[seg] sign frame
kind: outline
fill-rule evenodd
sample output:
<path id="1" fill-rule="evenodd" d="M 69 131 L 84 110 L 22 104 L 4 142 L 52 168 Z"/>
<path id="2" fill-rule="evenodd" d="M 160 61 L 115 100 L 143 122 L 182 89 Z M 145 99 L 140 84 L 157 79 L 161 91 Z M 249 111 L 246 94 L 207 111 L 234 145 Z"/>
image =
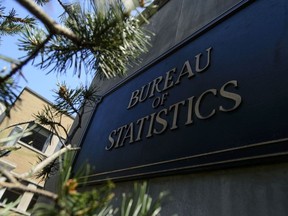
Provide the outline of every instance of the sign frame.
<path id="1" fill-rule="evenodd" d="M 108 170 L 103 171 L 86 176 L 89 184 L 93 184 L 100 183 L 109 179 L 114 181 L 118 181 L 151 177 L 190 172 L 193 171 L 202 171 L 208 169 L 220 168 L 236 166 L 248 164 L 254 164 L 270 162 L 286 161 L 288 157 L 288 150 L 287 148 L 288 138 L 284 137 L 275 137 L 275 139 L 253 142 L 254 141 L 248 142 L 244 145 L 204 152 L 172 159 L 163 160 L 151 163 L 144 163 L 139 165 Z M 196 39 L 215 26 L 229 18 L 232 14 L 249 5 L 252 1 L 246 0 L 247 1 L 242 1 L 209 23 L 182 42 L 173 47 L 158 58 L 154 60 L 128 77 L 106 92 L 96 106 L 92 116 L 90 120 L 88 128 L 93 124 L 93 119 L 102 101 L 107 97 L 115 92 L 126 84 L 139 76 L 143 73 L 167 58 L 169 56 L 186 46 L 187 44 Z M 77 161 L 79 165 L 79 152 L 74 161 L 74 167 L 77 171 Z M 84 146 L 87 133 L 87 130 L 82 141 L 82 146 Z M 207 46 L 206 50 L 210 48 Z"/>

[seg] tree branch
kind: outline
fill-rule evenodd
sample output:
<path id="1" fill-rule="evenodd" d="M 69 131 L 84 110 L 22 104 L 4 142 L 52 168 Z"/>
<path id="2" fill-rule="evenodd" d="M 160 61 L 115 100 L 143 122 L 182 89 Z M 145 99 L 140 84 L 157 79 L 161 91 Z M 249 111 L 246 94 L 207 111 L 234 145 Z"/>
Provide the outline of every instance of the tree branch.
<path id="1" fill-rule="evenodd" d="M 69 135 L 66 140 L 66 143 L 71 143 L 72 140 L 77 132 L 80 127 L 81 129 L 82 119 L 82 118 L 85 108 L 84 104 L 81 108 L 80 106 L 80 113 L 77 112 L 77 118 L 78 116 L 77 124 L 74 128 L 74 129 L 69 132 Z"/>
<path id="2" fill-rule="evenodd" d="M 24 179 L 32 176 L 43 169 L 45 167 L 55 160 L 56 159 L 65 153 L 69 151 L 75 151 L 81 149 L 77 147 L 72 147 L 70 143 L 69 145 L 63 147 L 60 151 L 56 152 L 50 156 L 48 157 L 40 163 L 38 164 L 28 172 L 22 174 L 18 176 L 19 178 Z"/>
<path id="3" fill-rule="evenodd" d="M 33 123 L 36 121 L 34 120 L 30 120 L 28 121 L 23 122 L 19 123 L 18 123 L 11 125 L 8 126 L 1 130 L 0 131 L 0 132 L 4 132 L 3 131 L 13 127 L 26 124 Z"/>
<path id="4" fill-rule="evenodd" d="M 18 181 L 14 175 L 4 168 L 2 167 L 0 167 L 0 173 L 2 173 L 9 181 L 13 183 L 17 183 Z"/>
<path id="5" fill-rule="evenodd" d="M 65 36 L 69 39 L 76 43 L 81 43 L 81 41 L 71 30 L 67 28 L 62 26 L 48 16 L 37 4 L 30 0 L 17 0 L 17 2 L 27 9 L 27 10 L 35 16 L 44 24 L 45 24 L 52 34 L 60 34 Z"/>
<path id="6" fill-rule="evenodd" d="M 49 198 L 53 200 L 56 200 L 58 197 L 58 195 L 53 193 L 49 191 L 44 190 L 39 188 L 30 188 L 25 185 L 18 182 L 13 183 L 9 182 L 0 182 L 0 185 L 3 187 L 11 189 L 15 189 L 20 190 L 26 192 L 30 192 L 35 194 L 42 195 Z"/>
<path id="7" fill-rule="evenodd" d="M 36 57 L 39 52 L 52 37 L 54 35 L 50 34 L 28 57 L 23 61 L 22 61 L 18 64 L 15 65 L 17 66 L 13 68 L 6 76 L 2 77 L 0 77 L 0 83 L 5 82 L 19 71 L 21 70 L 24 65 L 25 65 L 31 60 Z"/>
<path id="8" fill-rule="evenodd" d="M 0 158 L 1 156 L 1 151 L 6 151 L 4 150 L 12 151 L 21 149 L 21 147 L 19 146 L 13 146 L 15 147 L 7 146 L 0 146 Z M 0 142 L 1 144 L 1 140 Z"/>
<path id="9" fill-rule="evenodd" d="M 42 189 L 36 188 L 30 188 L 23 184 L 19 182 L 15 176 L 3 167 L 0 167 L 0 173 L 2 173 L 9 181 L 10 182 L 0 181 L 0 186 L 11 189 L 16 189 L 27 192 L 35 193 L 52 199 L 55 200 L 58 198 L 58 195 L 57 195 L 53 193 Z"/>

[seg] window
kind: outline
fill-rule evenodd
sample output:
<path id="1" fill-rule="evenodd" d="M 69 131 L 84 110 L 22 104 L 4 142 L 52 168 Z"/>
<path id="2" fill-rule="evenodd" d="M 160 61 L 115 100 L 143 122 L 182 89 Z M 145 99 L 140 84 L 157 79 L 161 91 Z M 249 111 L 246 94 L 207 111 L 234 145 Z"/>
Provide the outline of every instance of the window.
<path id="1" fill-rule="evenodd" d="M 19 140 L 31 146 L 40 151 L 45 152 L 45 151 L 47 147 L 47 142 L 49 142 L 49 138 L 51 133 L 48 130 L 41 126 L 33 123 L 31 124 L 29 124 L 28 128 L 31 128 L 32 126 L 32 131 L 31 129 L 32 134 L 28 136 L 23 137 Z"/>
<path id="2" fill-rule="evenodd" d="M 8 203 L 17 201 L 20 197 L 21 195 L 22 197 L 22 193 L 20 191 L 9 189 L 10 190 L 6 189 L 3 195 L 0 200 L 1 203 L 5 203 L 4 202 Z"/>
<path id="3" fill-rule="evenodd" d="M 16 128 L 15 126 L 9 135 L 9 137 L 17 136 L 14 138 L 16 139 L 13 139 L 5 143 L 5 144 L 7 147 L 11 147 L 15 145 L 19 139 L 20 137 L 15 135 L 19 134 L 23 132 L 23 130 L 20 126 L 16 126 Z"/>
<path id="4" fill-rule="evenodd" d="M 15 146 L 15 145 L 20 138 L 22 134 L 23 130 L 20 126 L 17 126 L 13 128 L 8 137 L 9 138 L 11 138 L 11 140 L 10 140 L 6 142 L 5 142 L 4 146 L 7 147 L 11 147 Z M 5 156 L 3 155 L 7 155 L 9 154 L 11 150 L 9 150 L 9 148 L 7 149 L 3 149 L 5 150 L 0 151 L 0 157 Z"/>
<path id="5" fill-rule="evenodd" d="M 17 201 L 19 201 L 18 202 L 13 209 L 13 211 L 18 212 L 31 212 L 36 202 L 37 202 L 38 196 L 30 192 L 26 192 L 20 191 L 13 189 L 3 189 L 1 190 L 5 190 L 0 194 L 0 206 L 2 206 L 1 204 L 8 203 L 6 204 L 11 203 Z M 35 189 L 38 187 L 34 184 L 33 184 L 26 182 L 21 182 L 29 188 L 33 188 Z"/>

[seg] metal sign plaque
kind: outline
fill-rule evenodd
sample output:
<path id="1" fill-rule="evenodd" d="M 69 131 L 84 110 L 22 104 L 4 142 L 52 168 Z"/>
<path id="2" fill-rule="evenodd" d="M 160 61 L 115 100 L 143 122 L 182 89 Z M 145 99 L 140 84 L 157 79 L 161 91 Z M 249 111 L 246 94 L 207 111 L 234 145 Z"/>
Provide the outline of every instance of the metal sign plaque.
<path id="1" fill-rule="evenodd" d="M 93 165 L 93 172 L 88 179 L 91 184 L 107 179 L 118 180 L 200 170 L 217 167 L 257 163 L 285 159 L 288 154 L 288 75 L 287 71 L 288 65 L 288 32 L 282 30 L 288 27 L 285 22 L 288 18 L 285 13 L 279 13 L 280 7 L 269 7 L 269 1 L 257 1 L 230 17 L 226 17 L 213 24 L 208 31 L 183 43 L 126 80 L 120 85 L 106 94 L 96 108 L 83 141 L 82 148 L 75 161 L 74 167 L 76 171 L 85 161 Z M 269 20 L 264 17 L 269 10 Z"/>

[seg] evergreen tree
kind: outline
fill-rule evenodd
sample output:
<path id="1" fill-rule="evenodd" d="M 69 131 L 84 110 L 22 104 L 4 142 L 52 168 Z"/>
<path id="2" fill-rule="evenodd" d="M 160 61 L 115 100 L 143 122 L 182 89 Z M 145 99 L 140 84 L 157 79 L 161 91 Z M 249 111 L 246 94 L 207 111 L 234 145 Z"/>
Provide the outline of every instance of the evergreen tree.
<path id="1" fill-rule="evenodd" d="M 131 10 L 124 6 L 127 1 L 115 0 L 111 0 L 107 1 L 101 0 L 96 1 L 92 0 L 81 1 L 68 4 L 58 0 L 59 5 L 63 8 L 63 14 L 61 15 L 58 23 L 53 20 L 39 7 L 45 4 L 50 0 L 37 0 L 36 3 L 31 0 L 18 0 L 16 1 L 32 13 L 43 25 L 35 25 L 35 20 L 28 17 L 22 18 L 18 18 L 16 13 L 13 9 L 6 16 L 4 12 L 5 8 L 1 7 L 0 16 L 0 36 L 6 34 L 20 34 L 21 38 L 20 42 L 19 49 L 25 51 L 26 55 L 24 59 L 16 60 L 6 57 L 2 54 L 0 58 L 13 64 L 12 70 L 3 69 L 0 74 L 0 100 L 7 105 L 12 102 L 15 97 L 14 91 L 17 87 L 15 80 L 15 76 L 21 76 L 23 66 L 30 62 L 39 68 L 40 72 L 46 70 L 60 74 L 64 74 L 71 69 L 74 75 L 80 76 L 83 73 L 90 73 L 104 79 L 125 75 L 127 65 L 137 62 L 140 54 L 147 51 L 147 46 L 149 43 L 149 37 L 140 26 L 138 19 L 130 15 Z M 139 2 L 143 5 L 143 0 Z"/>
<path id="2" fill-rule="evenodd" d="M 26 26 L 32 26 L 35 24 L 35 20 L 28 16 L 23 18 L 19 17 L 14 9 L 9 10 L 11 11 L 6 12 L 6 8 L 2 6 L 2 1 L 0 1 L 0 47 L 2 42 L 2 36 L 14 36 L 20 34 Z M 0 100 L 8 109 L 6 109 L 6 113 L 9 114 L 9 104 L 13 103 L 17 96 L 17 92 L 14 91 L 18 89 L 17 83 L 15 80 L 15 73 L 9 72 L 9 68 L 5 67 L 0 70 Z M 20 61 L 12 58 L 5 55 L 5 53 L 0 53 L 0 59 L 9 63 L 13 67 L 20 63 Z M 17 75 L 21 75 L 21 70 L 19 70 Z"/>
<path id="3" fill-rule="evenodd" d="M 16 96 L 17 83 L 15 83 L 15 77 L 22 76 L 21 70 L 27 63 L 31 62 L 41 70 L 46 70 L 60 74 L 68 73 L 71 68 L 74 75 L 79 76 L 83 73 L 91 73 L 101 79 L 106 79 L 125 75 L 127 65 L 133 64 L 138 61 L 138 56 L 147 50 L 149 42 L 149 37 L 141 28 L 138 19 L 130 15 L 131 8 L 127 6 L 127 1 L 113 0 L 106 1 L 102 0 L 93 0 L 81 1 L 70 4 L 58 0 L 59 5 L 63 8 L 63 13 L 60 18 L 60 23 L 57 23 L 44 13 L 40 7 L 50 0 L 17 0 L 21 5 L 31 12 L 36 18 L 34 19 L 29 17 L 19 18 L 14 10 L 5 15 L 5 8 L 1 7 L 0 16 L 0 35 L 11 34 L 21 34 L 20 48 L 26 52 L 25 60 L 13 59 L 1 54 L 0 58 L 14 65 L 11 70 L 3 69 L 0 73 L 0 101 L 8 105 L 12 103 Z M 82 117 L 88 104 L 93 105 L 99 96 L 97 94 L 97 88 L 80 87 L 70 90 L 64 83 L 58 86 L 56 101 L 54 106 L 48 106 L 35 115 L 35 122 L 50 128 L 51 132 L 57 135 L 57 127 L 61 127 L 61 116 L 65 114 L 76 115 L 79 123 L 67 134 L 67 138 L 63 143 L 63 148 L 47 158 L 39 158 L 39 164 L 27 173 L 17 176 L 0 167 L 0 173 L 7 178 L 9 182 L 1 182 L 2 187 L 35 193 L 46 197 L 52 200 L 52 204 L 39 204 L 35 210 L 34 215 L 61 215 L 65 216 L 78 215 L 88 215 L 155 216 L 162 210 L 158 202 L 163 198 L 163 194 L 159 194 L 159 199 L 153 202 L 151 197 L 146 193 L 147 187 L 145 183 L 141 186 L 135 184 L 135 192 L 133 196 L 123 195 L 122 205 L 118 208 L 113 208 L 110 202 L 114 196 L 110 189 L 114 186 L 110 183 L 105 187 L 99 190 L 84 191 L 78 192 L 78 185 L 84 183 L 78 175 L 71 176 L 71 162 L 73 158 L 72 152 L 79 149 L 71 143 L 76 132 L 81 127 Z M 59 187 L 57 193 L 39 189 L 29 189 L 20 181 L 34 175 L 43 178 L 48 178 L 51 172 L 56 169 L 60 172 Z M 9 215 L 9 209 L 14 205 L 8 203 L 6 209 L 0 213 Z M 44 25 L 40 28 L 35 24 L 37 19 Z M 144 7 L 144 1 L 135 1 Z M 135 0 L 129 2 L 134 4 Z"/>

